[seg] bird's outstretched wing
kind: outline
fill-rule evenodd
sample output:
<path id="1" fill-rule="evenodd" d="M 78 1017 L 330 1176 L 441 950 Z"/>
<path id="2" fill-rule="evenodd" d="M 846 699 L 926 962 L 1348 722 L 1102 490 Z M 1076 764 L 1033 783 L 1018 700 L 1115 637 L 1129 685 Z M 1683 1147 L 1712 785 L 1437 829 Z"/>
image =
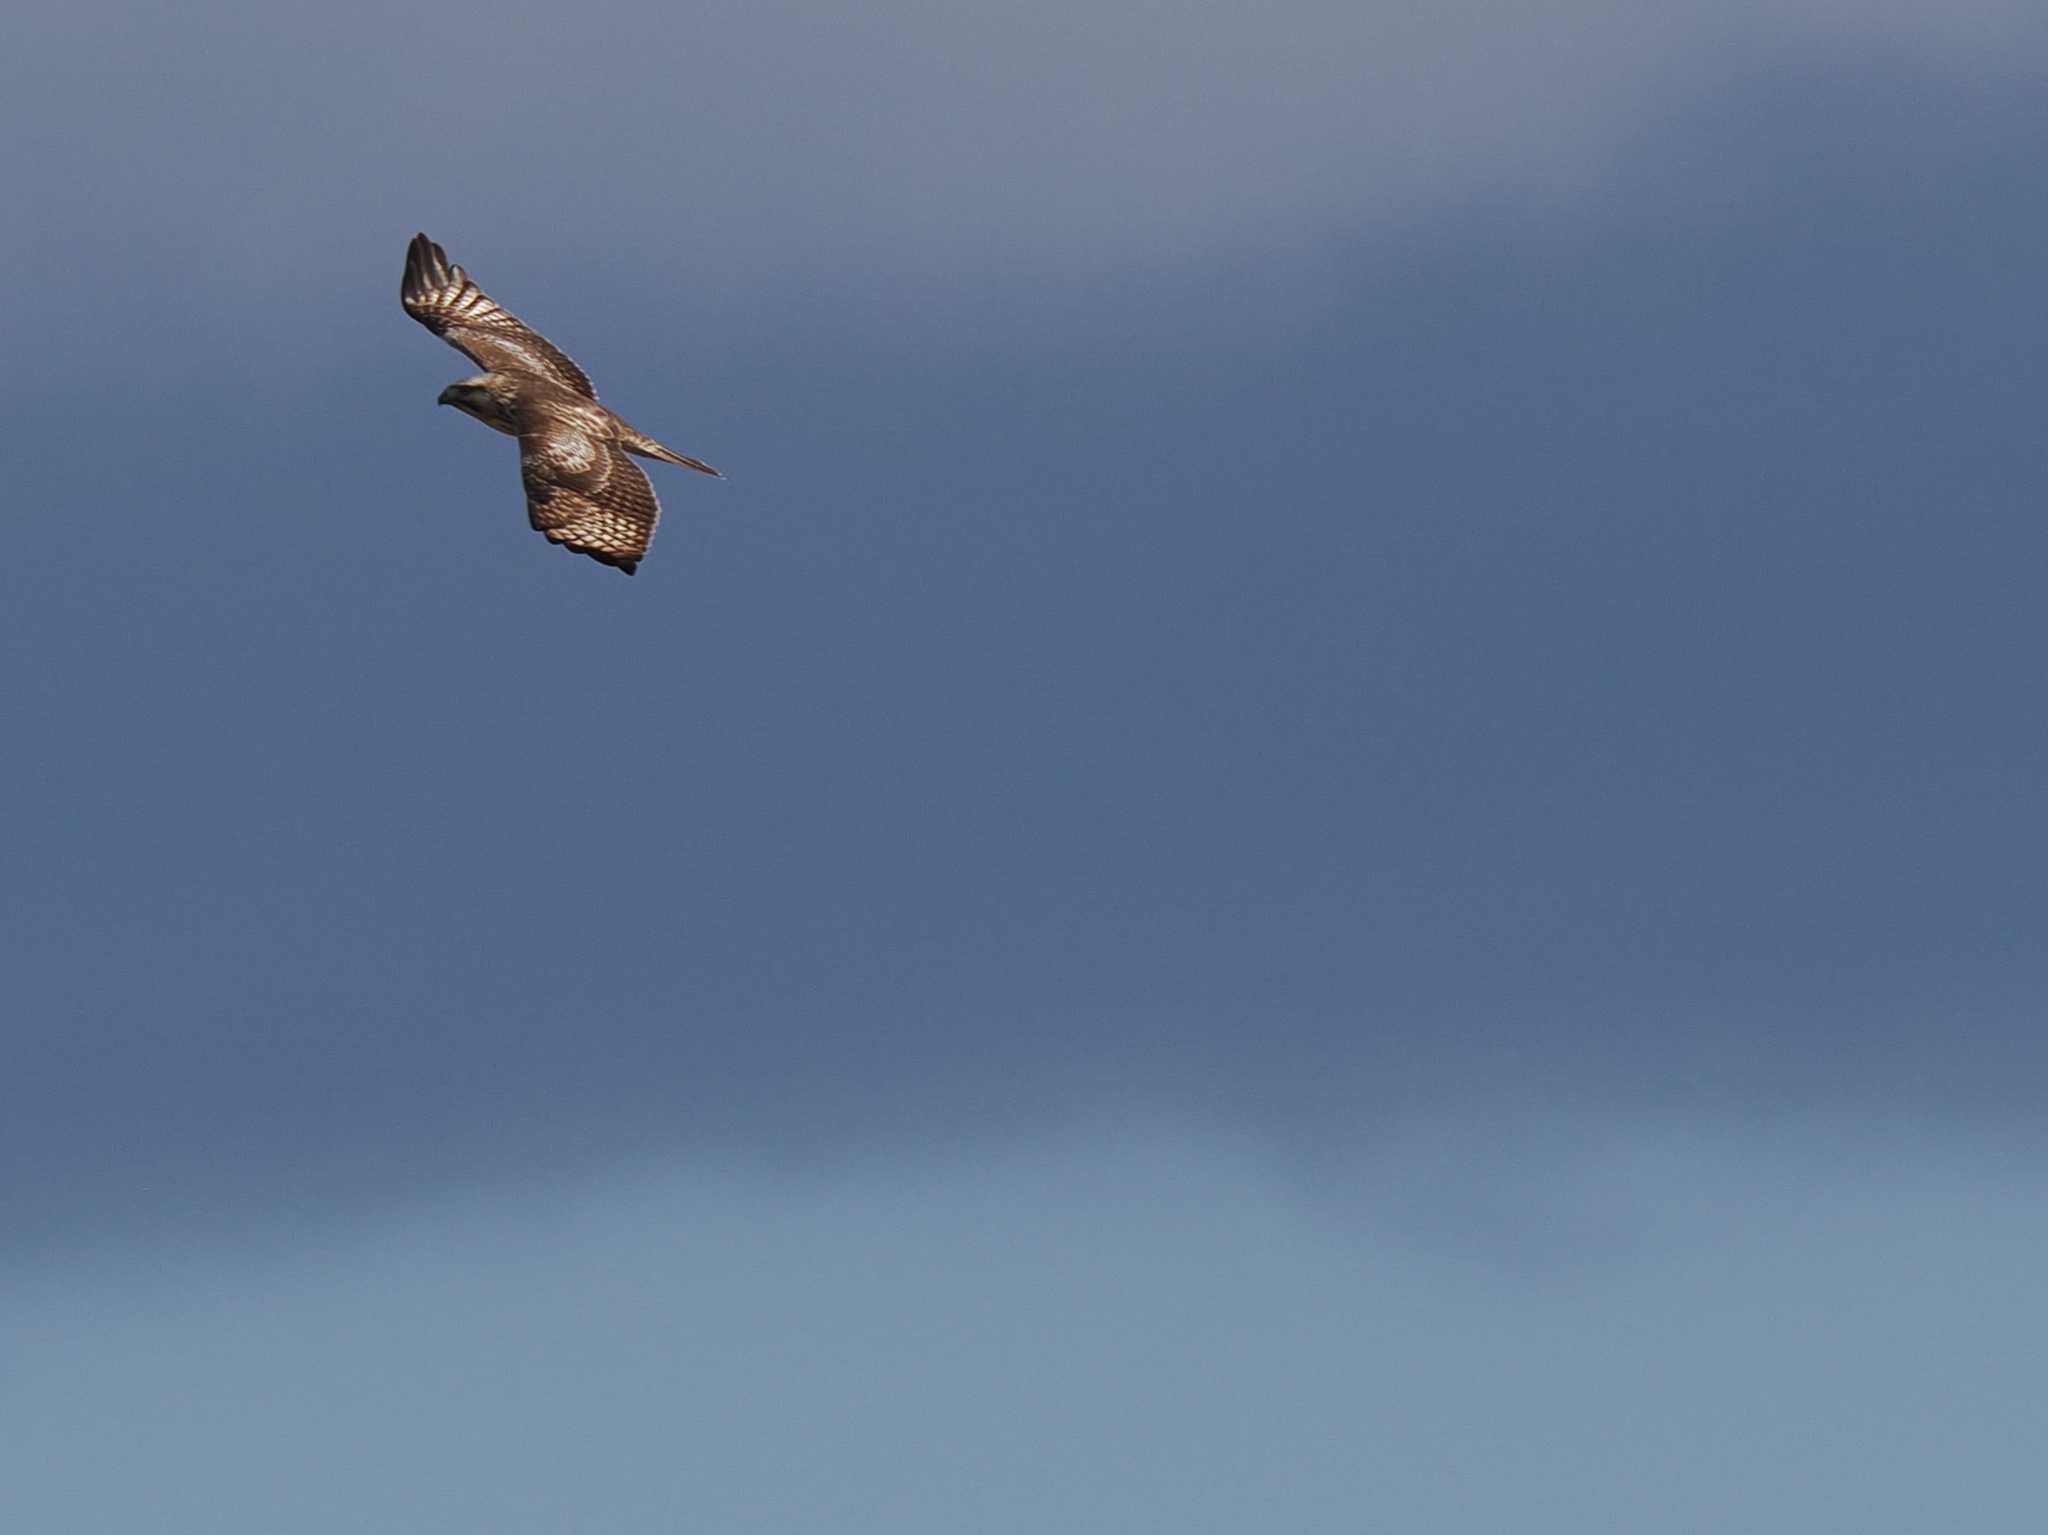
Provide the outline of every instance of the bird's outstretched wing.
<path id="1" fill-rule="evenodd" d="M 567 423 L 553 423 L 520 435 L 521 473 L 527 496 L 530 524 L 548 539 L 632 575 L 650 543 L 659 515 L 659 504 L 647 476 L 622 450 Z"/>
<path id="2" fill-rule="evenodd" d="M 488 297 L 460 266 L 449 263 L 443 248 L 422 233 L 416 235 L 409 246 L 401 292 L 403 307 L 412 317 L 487 370 L 539 375 L 594 400 L 595 390 L 582 370 L 555 346 Z"/>

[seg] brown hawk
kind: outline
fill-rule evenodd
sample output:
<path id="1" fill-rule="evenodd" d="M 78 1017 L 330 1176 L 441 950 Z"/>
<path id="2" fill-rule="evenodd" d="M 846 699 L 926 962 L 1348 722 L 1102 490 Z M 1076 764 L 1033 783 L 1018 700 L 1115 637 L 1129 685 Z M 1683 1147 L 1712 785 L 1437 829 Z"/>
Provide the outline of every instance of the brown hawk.
<path id="1" fill-rule="evenodd" d="M 438 399 L 519 440 L 521 472 L 531 525 L 550 540 L 632 575 L 652 539 L 660 507 L 647 476 L 627 455 L 632 453 L 718 476 L 708 464 L 677 453 L 639 431 L 598 401 L 588 377 L 559 349 L 489 298 L 460 266 L 449 264 L 444 249 L 421 233 L 409 245 L 401 293 L 406 312 L 487 371 L 449 386 Z"/>

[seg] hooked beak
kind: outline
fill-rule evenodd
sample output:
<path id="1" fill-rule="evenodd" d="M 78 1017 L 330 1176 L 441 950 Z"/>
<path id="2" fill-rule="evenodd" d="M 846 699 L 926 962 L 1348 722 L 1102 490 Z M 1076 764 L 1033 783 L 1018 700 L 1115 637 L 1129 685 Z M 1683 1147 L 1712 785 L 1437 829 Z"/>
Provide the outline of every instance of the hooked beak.
<path id="1" fill-rule="evenodd" d="M 456 401 L 457 386 L 452 385 L 443 390 L 436 400 L 439 405 L 454 405 Z"/>

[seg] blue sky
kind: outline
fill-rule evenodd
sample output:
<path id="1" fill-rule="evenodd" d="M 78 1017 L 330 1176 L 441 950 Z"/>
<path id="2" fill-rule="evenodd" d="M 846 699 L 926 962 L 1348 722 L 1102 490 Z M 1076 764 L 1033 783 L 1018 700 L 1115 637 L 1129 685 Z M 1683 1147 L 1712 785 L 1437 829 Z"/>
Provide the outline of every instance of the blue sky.
<path id="1" fill-rule="evenodd" d="M 76 12 L 31 23 L 3 79 L 15 302 L 0 321 L 15 534 L 0 586 L 10 737 L 4 953 L 8 1483 L 37 1530 L 1010 1529 L 1924 1527 L 2026 1509 L 2042 1335 L 2019 1279 L 2041 1265 L 2042 862 L 2040 301 L 2041 42 L 2017 7 L 1550 9 L 1538 15 L 1301 6 L 1254 23 L 1222 7 L 826 8 L 793 4 L 671 16 L 614 4 L 572 36 L 539 7 L 469 15 Z M 659 471 L 663 532 L 633 582 L 549 548 L 524 527 L 510 446 L 432 402 L 468 366 L 403 317 L 395 288 L 415 228 L 568 349 L 636 424 L 728 471 L 726 485 Z"/>

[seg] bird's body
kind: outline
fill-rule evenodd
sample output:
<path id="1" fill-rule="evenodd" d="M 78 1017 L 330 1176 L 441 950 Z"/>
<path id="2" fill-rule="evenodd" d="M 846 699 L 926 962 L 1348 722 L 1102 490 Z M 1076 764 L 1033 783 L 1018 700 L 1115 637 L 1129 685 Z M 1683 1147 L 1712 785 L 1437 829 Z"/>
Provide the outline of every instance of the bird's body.
<path id="1" fill-rule="evenodd" d="M 588 378 L 565 354 L 487 297 L 460 267 L 449 264 L 442 248 L 420 233 L 409 248 L 401 295 L 407 313 L 487 370 L 444 389 L 439 400 L 518 440 L 530 523 L 551 540 L 632 575 L 651 540 L 659 515 L 659 505 L 647 476 L 627 455 L 634 454 L 717 475 L 709 465 L 677 453 L 635 428 L 598 401 Z"/>

